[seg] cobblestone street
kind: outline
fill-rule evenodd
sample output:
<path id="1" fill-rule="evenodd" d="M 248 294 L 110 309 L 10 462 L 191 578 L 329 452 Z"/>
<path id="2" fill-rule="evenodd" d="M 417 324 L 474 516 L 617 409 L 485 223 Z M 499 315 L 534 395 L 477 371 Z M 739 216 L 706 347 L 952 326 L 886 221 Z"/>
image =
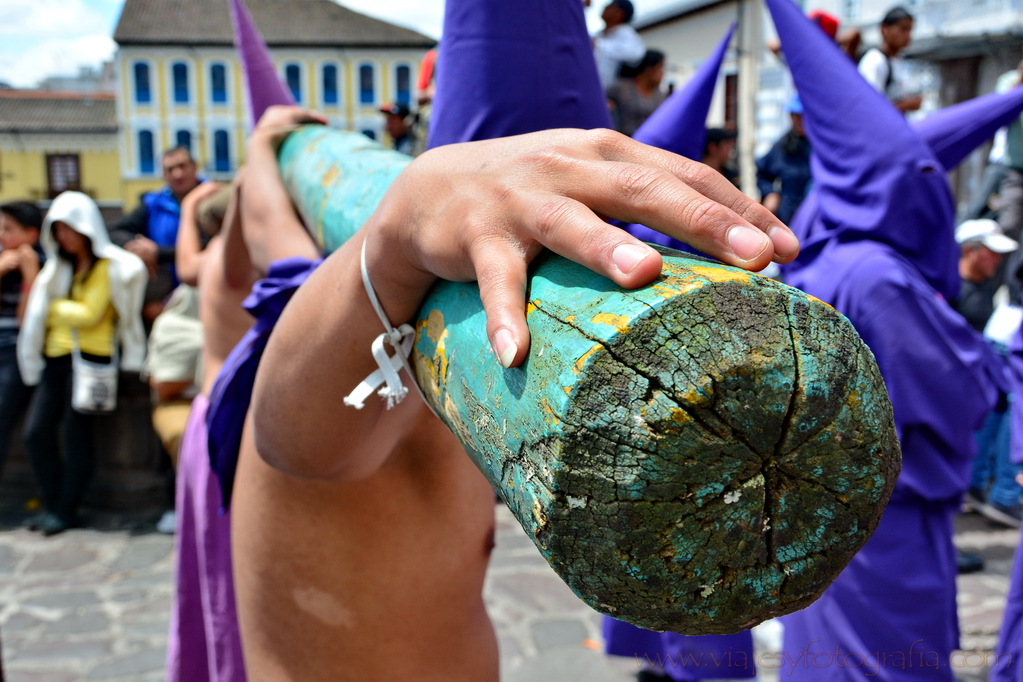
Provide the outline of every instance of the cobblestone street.
<path id="1" fill-rule="evenodd" d="M 172 590 L 173 538 L 151 532 L 148 524 L 135 528 L 128 521 L 98 518 L 99 530 L 76 530 L 49 539 L 9 525 L 0 534 L 0 625 L 7 682 L 75 682 L 79 680 L 105 680 L 111 682 L 154 682 L 162 680 Z M 600 617 L 575 597 L 553 573 L 503 505 L 498 507 L 497 544 L 486 586 L 486 599 L 500 639 L 503 682 L 539 682 L 574 679 L 590 682 L 624 682 L 634 679 L 637 662 L 601 654 Z M 996 528 L 974 514 L 959 518 L 956 540 L 959 547 L 982 554 L 987 564 L 984 572 L 960 577 L 960 610 L 963 648 L 987 652 L 995 643 L 1017 532 Z M 987 678 L 977 656 L 975 666 L 956 669 L 959 679 L 978 682 Z M 772 679 L 767 670 L 761 679 Z"/>

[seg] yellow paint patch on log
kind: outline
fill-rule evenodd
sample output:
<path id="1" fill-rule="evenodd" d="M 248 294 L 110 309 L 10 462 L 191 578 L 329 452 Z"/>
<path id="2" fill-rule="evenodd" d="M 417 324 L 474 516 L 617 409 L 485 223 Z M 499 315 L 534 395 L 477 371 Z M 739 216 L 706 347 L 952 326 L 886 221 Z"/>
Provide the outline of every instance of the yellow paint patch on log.
<path id="1" fill-rule="evenodd" d="M 340 174 L 340 170 L 337 165 L 331 165 L 324 175 L 322 181 L 322 187 L 326 189 L 330 187 Z"/>
<path id="2" fill-rule="evenodd" d="M 548 423 L 555 425 L 559 423 L 560 419 L 545 397 L 541 400 L 542 404 L 543 410 L 548 416 L 547 419 Z"/>
<path id="3" fill-rule="evenodd" d="M 430 311 L 425 321 L 420 321 L 417 325 L 419 334 L 425 334 L 435 345 L 435 352 L 432 358 L 423 357 L 427 360 L 426 365 L 429 369 L 429 387 L 432 394 L 439 397 L 440 393 L 440 387 L 447 372 L 448 360 L 446 356 L 446 341 L 448 333 L 443 314 L 439 310 L 435 309 Z"/>
<path id="4" fill-rule="evenodd" d="M 436 309 L 432 309 L 428 315 L 425 326 L 425 331 L 428 338 L 436 344 L 440 343 L 442 338 L 447 332 L 443 313 Z"/>
<path id="5" fill-rule="evenodd" d="M 596 344 L 578 359 L 574 365 L 573 370 L 574 373 L 579 374 L 584 370 L 590 357 L 601 350 L 602 346 L 600 344 Z"/>
<path id="6" fill-rule="evenodd" d="M 828 308 L 834 310 L 833 306 L 822 300 L 818 298 L 808 294 L 805 295 L 810 301 L 822 304 Z"/>
<path id="7" fill-rule="evenodd" d="M 691 270 L 713 282 L 723 282 L 734 281 L 742 283 L 749 283 L 751 279 L 751 273 L 734 268 L 728 268 L 724 266 L 691 266 Z"/>
<path id="8" fill-rule="evenodd" d="M 629 332 L 629 317 L 622 315 L 615 315 L 611 313 L 599 313 L 592 318 L 591 323 L 596 324 L 601 324 L 615 327 L 618 332 L 623 334 Z"/>
<path id="9" fill-rule="evenodd" d="M 539 301 L 535 302 L 535 303 L 531 301 L 527 302 L 526 313 L 527 318 L 534 312 L 538 309 L 538 305 Z"/>

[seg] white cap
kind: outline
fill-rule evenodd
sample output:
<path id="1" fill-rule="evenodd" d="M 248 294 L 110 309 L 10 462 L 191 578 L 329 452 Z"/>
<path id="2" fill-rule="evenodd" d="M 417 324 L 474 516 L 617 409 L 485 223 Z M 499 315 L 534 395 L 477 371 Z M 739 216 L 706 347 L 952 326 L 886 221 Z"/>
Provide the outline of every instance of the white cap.
<path id="1" fill-rule="evenodd" d="M 955 240 L 961 245 L 969 243 L 980 243 L 996 253 L 1005 254 L 1015 251 L 1019 246 L 1018 242 L 1006 236 L 996 221 L 988 219 L 976 219 L 966 221 L 959 225 L 955 232 Z"/>

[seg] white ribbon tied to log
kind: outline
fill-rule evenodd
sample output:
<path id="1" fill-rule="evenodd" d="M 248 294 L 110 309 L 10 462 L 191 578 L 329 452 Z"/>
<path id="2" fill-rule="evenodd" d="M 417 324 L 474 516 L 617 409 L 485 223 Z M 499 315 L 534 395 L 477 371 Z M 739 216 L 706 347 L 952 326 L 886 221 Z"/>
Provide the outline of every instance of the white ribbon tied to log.
<path id="1" fill-rule="evenodd" d="M 366 241 L 364 240 L 361 251 L 360 263 L 363 282 L 370 300 L 386 331 L 376 337 L 372 344 L 372 354 L 378 367 L 344 399 L 344 404 L 359 409 L 364 408 L 364 401 L 379 387 L 383 384 L 378 393 L 386 402 L 387 410 L 404 401 L 408 391 L 398 374 L 403 367 L 411 377 L 415 377 L 409 364 L 408 359 L 414 345 L 415 331 L 409 324 L 403 324 L 395 330 L 380 304 L 370 280 L 366 264 Z M 389 356 L 385 344 L 390 345 L 396 352 Z"/>

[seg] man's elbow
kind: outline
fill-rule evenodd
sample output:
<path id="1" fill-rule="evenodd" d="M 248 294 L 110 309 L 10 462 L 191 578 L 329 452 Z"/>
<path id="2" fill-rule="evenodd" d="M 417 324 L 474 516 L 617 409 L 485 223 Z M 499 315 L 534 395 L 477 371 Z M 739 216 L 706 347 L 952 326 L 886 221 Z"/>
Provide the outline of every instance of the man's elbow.
<path id="1" fill-rule="evenodd" d="M 302 421 L 289 414 L 272 399 L 255 400 L 255 395 L 252 406 L 252 432 L 254 445 L 257 452 L 267 465 L 287 475 L 304 479 L 331 479 L 335 473 L 324 459 L 317 456 L 319 449 L 308 438 L 308 428 L 303 428 Z"/>

